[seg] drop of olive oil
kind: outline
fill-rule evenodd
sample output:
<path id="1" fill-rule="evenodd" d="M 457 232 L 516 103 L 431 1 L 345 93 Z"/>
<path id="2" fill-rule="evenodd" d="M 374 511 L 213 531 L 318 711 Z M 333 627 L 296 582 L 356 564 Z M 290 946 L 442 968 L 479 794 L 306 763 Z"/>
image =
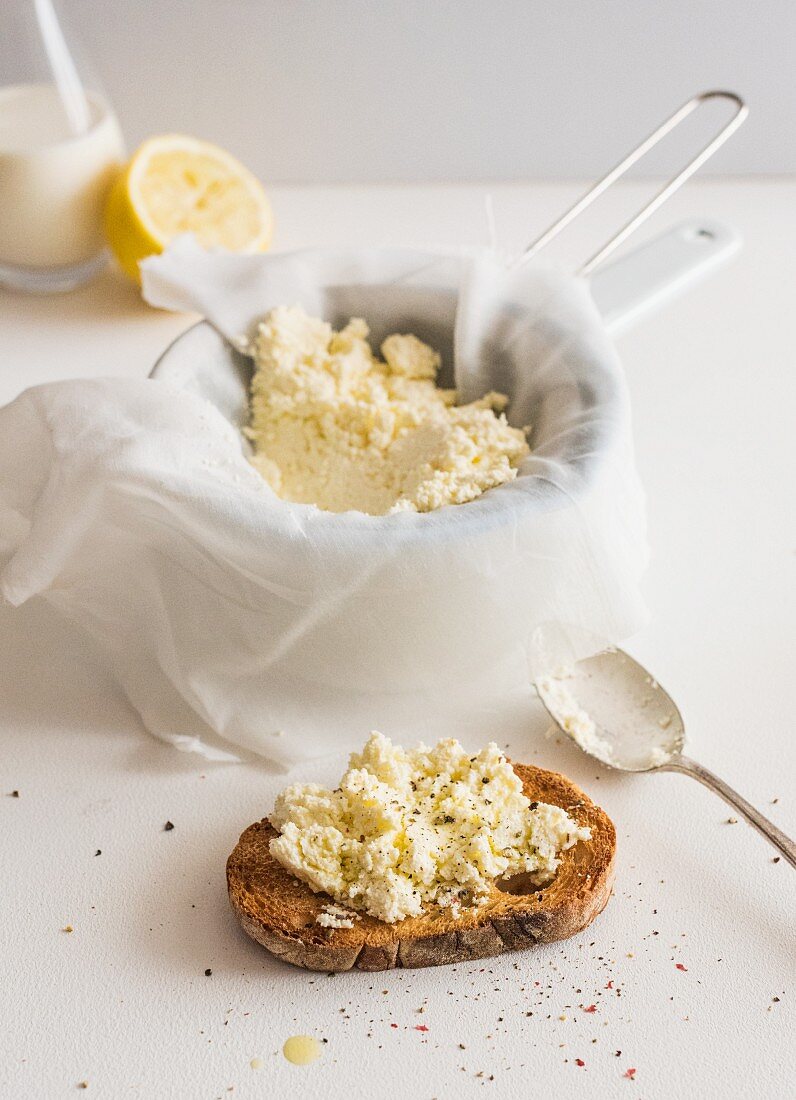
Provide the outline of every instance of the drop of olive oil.
<path id="1" fill-rule="evenodd" d="M 321 1045 L 314 1037 L 306 1035 L 299 1035 L 288 1038 L 284 1044 L 283 1049 L 284 1057 L 294 1065 L 307 1065 L 318 1059 L 321 1053 Z"/>

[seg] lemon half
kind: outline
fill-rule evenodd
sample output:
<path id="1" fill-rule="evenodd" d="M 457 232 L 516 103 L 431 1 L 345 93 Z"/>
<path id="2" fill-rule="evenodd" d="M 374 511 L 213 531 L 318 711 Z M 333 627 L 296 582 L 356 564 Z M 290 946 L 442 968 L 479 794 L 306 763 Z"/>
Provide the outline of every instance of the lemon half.
<path id="1" fill-rule="evenodd" d="M 151 138 L 142 144 L 110 191 L 105 210 L 105 231 L 110 246 L 123 269 L 135 280 L 140 280 L 138 262 L 146 257 L 161 252 L 172 239 L 182 233 L 192 233 L 202 247 L 220 246 L 232 251 L 249 253 L 267 250 L 271 242 L 273 221 L 270 205 L 260 182 L 234 157 L 213 144 L 184 135 L 163 135 Z"/>

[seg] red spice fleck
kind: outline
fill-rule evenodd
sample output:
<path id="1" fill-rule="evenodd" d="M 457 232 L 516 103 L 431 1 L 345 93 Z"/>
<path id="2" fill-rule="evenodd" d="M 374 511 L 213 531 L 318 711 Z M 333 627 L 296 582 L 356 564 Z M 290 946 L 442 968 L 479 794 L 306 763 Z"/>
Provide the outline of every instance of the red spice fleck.
<path id="1" fill-rule="evenodd" d="M 596 1004 L 592 1004 L 584 1008 L 583 1011 L 587 1013 L 595 1013 L 597 1009 Z"/>
<path id="2" fill-rule="evenodd" d="M 414 1030 L 421 1032 L 428 1032 L 429 1028 L 425 1025 L 415 1025 Z"/>
<path id="3" fill-rule="evenodd" d="M 397 1029 L 398 1027 L 397 1023 L 391 1023 L 390 1025 L 392 1029 Z"/>
<path id="4" fill-rule="evenodd" d="M 684 964 L 680 963 L 676 963 L 676 968 L 681 971 L 686 972 L 687 972 L 687 968 Z"/>
<path id="5" fill-rule="evenodd" d="M 607 989 L 613 989 L 613 982 L 611 979 L 606 985 L 604 988 Z"/>
<path id="6" fill-rule="evenodd" d="M 576 1057 L 575 1061 L 577 1066 L 581 1067 L 585 1066 L 585 1062 L 581 1059 Z"/>
<path id="7" fill-rule="evenodd" d="M 628 1079 L 633 1080 L 635 1079 L 635 1075 L 637 1071 L 635 1068 L 628 1068 L 625 1072 L 623 1076 Z"/>

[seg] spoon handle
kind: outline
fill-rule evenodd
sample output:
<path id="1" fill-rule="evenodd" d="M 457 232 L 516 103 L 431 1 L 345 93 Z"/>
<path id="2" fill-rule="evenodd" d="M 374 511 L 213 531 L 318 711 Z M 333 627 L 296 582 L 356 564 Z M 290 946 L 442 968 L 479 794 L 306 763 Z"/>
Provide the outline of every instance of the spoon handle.
<path id="1" fill-rule="evenodd" d="M 697 762 L 680 754 L 674 756 L 665 764 L 659 770 L 677 771 L 690 775 L 715 792 L 735 809 L 779 850 L 792 866 L 796 867 L 796 843 L 788 837 L 720 778 Z"/>

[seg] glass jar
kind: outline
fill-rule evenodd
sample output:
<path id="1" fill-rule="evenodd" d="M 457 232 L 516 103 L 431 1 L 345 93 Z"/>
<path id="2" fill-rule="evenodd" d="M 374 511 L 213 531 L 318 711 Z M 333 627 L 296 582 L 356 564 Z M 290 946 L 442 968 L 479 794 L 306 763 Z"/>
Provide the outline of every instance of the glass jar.
<path id="1" fill-rule="evenodd" d="M 102 230 L 102 213 L 106 195 L 124 159 L 124 145 L 116 117 L 81 54 L 77 53 L 73 34 L 68 39 L 53 0 L 2 0 L 0 11 L 0 285 L 42 293 L 72 289 L 94 277 L 108 261 Z"/>

